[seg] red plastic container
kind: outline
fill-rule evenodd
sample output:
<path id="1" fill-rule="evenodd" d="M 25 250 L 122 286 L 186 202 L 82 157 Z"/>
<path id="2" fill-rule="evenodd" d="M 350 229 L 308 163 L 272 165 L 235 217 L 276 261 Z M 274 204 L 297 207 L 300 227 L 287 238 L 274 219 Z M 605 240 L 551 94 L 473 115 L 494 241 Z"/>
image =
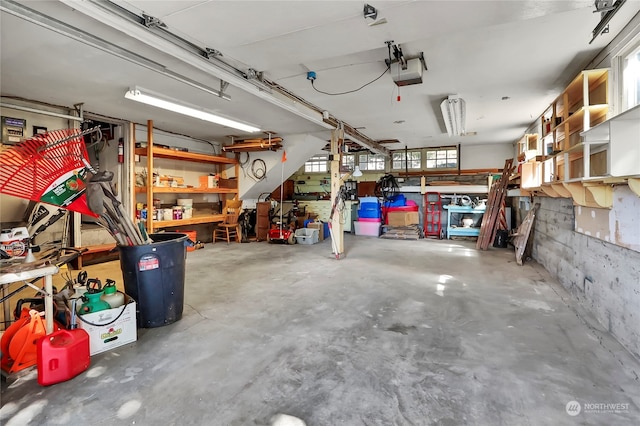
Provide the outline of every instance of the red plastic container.
<path id="1" fill-rule="evenodd" d="M 46 386 L 62 382 L 71 379 L 84 371 L 90 366 L 90 345 L 88 333 L 82 329 L 76 329 L 74 330 L 60 330 L 39 339 L 37 343 L 37 359 L 38 383 L 43 386 Z"/>

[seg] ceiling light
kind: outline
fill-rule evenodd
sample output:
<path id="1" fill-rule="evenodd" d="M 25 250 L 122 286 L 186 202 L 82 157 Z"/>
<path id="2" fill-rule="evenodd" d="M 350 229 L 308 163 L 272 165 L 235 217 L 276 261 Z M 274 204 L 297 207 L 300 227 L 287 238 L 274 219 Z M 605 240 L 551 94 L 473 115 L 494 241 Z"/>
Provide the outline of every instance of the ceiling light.
<path id="1" fill-rule="evenodd" d="M 250 133 L 257 132 L 260 130 L 259 128 L 226 118 L 192 107 L 187 106 L 176 102 L 164 99 L 144 89 L 136 87 L 125 92 L 125 98 L 174 112 L 214 123 Z"/>
<path id="2" fill-rule="evenodd" d="M 445 123 L 446 129 L 449 137 L 456 136 L 461 136 L 465 134 L 465 122 L 466 114 L 465 101 L 457 95 L 451 95 L 441 103 L 441 109 Z"/>
<path id="3" fill-rule="evenodd" d="M 353 177 L 361 177 L 363 174 L 358 165 L 356 165 L 354 170 L 352 174 Z"/>

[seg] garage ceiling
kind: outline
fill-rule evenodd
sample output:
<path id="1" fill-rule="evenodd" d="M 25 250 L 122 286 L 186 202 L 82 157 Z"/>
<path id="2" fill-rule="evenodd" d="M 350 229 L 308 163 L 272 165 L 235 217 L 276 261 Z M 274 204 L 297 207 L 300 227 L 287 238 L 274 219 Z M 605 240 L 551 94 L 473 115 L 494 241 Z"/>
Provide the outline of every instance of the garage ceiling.
<path id="1" fill-rule="evenodd" d="M 123 1 L 116 4 L 137 16 L 147 15 L 161 20 L 165 29 L 198 47 L 218 50 L 223 55 L 208 59 L 191 54 L 179 56 L 144 36 L 132 35 L 121 16 L 111 18 L 87 10 L 102 9 L 93 2 L 47 1 L 3 1 L 1 17 L 1 95 L 30 99 L 68 106 L 84 101 L 86 111 L 143 123 L 152 118 L 157 127 L 197 138 L 227 142 L 229 135 L 250 136 L 238 131 L 125 100 L 123 96 L 129 87 L 138 85 L 173 98 L 283 135 L 309 133 L 328 138 L 327 126 L 309 120 L 309 104 L 354 127 L 373 140 L 396 139 L 401 143 L 388 146 L 392 149 L 455 144 L 514 143 L 562 89 L 640 10 L 640 1 L 626 1 L 610 22 L 610 31 L 589 42 L 600 17 L 591 1 L 372 1 L 382 25 L 363 15 L 364 2 L 350 1 Z M 397 88 L 386 68 L 387 40 L 401 47 L 406 58 L 423 52 L 428 70 L 423 72 L 423 83 Z M 467 136 L 448 138 L 439 108 L 440 102 L 449 94 L 458 94 L 467 101 Z M 253 68 L 267 81 L 286 89 L 292 96 L 284 97 L 261 89 L 258 80 L 224 78 L 231 83 L 224 92 L 232 98 L 228 102 L 202 89 L 220 90 L 220 75 L 218 70 L 224 61 L 247 75 Z M 316 71 L 315 88 L 330 93 L 350 91 L 381 77 L 357 92 L 335 96 L 318 93 L 306 78 L 308 71 Z M 61 26 L 91 33 L 95 39 L 67 34 L 59 34 Z M 158 32 L 138 24 L 136 32 L 157 38 Z M 126 58 L 116 56 L 117 49 L 127 50 Z M 96 48 L 96 39 L 111 48 Z"/>

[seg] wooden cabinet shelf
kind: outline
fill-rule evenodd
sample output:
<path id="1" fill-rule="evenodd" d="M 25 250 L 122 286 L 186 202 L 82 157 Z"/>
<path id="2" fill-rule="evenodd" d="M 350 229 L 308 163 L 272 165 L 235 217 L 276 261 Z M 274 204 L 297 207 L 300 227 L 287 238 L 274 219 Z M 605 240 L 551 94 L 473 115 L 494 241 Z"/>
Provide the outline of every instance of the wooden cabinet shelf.
<path id="1" fill-rule="evenodd" d="M 200 194 L 233 194 L 237 193 L 237 189 L 233 188 L 196 188 L 162 187 L 153 187 L 152 192 L 157 194 L 162 193 L 168 193 L 179 194 L 183 193 Z M 138 193 L 147 193 L 147 186 L 144 187 L 136 187 L 135 192 Z"/>
<path id="2" fill-rule="evenodd" d="M 605 121 L 609 113 L 609 92 L 608 69 L 584 70 L 576 76 L 540 117 L 539 122 L 542 136 L 541 147 L 542 153 L 552 156 L 544 161 L 535 161 L 531 164 L 522 167 L 522 187 L 532 190 L 540 189 L 547 184 L 546 194 L 560 194 L 551 185 L 558 182 L 570 182 L 588 177 L 606 175 L 608 167 L 608 159 L 607 148 L 603 144 L 585 143 L 582 139 L 583 132 Z M 566 194 L 567 190 L 560 193 Z"/>
<path id="3" fill-rule="evenodd" d="M 137 148 L 133 151 L 139 156 L 146 157 L 146 171 L 155 171 L 154 164 L 154 159 L 174 160 L 172 161 L 204 164 L 205 174 L 218 174 L 222 176 L 218 181 L 218 187 L 207 187 L 195 186 L 181 187 L 159 186 L 139 186 L 135 188 L 135 194 L 146 194 L 146 206 L 154 206 L 154 197 L 163 194 L 188 194 L 219 195 L 218 200 L 223 202 L 227 197 L 234 198 L 238 195 L 238 186 L 239 166 L 238 161 L 234 158 L 182 151 L 154 146 L 153 139 L 153 122 L 148 120 L 147 129 L 147 146 L 143 148 Z M 192 209 L 192 216 L 177 220 L 154 220 L 153 214 L 148 214 L 146 222 L 147 232 L 152 233 L 156 230 L 161 228 L 220 222 L 224 220 L 224 215 L 215 213 L 219 208 L 209 208 L 219 202 L 205 198 L 203 204 L 196 204 L 205 208 Z M 191 175 L 191 182 L 186 178 L 184 184 L 199 184 L 199 173 L 204 167 L 188 166 L 179 167 L 184 172 Z M 168 163 L 170 168 L 178 168 L 172 163 Z M 227 178 L 228 171 L 232 174 L 234 178 Z"/>
<path id="4" fill-rule="evenodd" d="M 164 221 L 154 221 L 154 227 L 156 228 L 173 227 L 190 225 L 207 223 L 220 222 L 224 221 L 224 214 L 215 214 L 213 215 L 196 215 L 190 218 L 186 219 Z"/>
<path id="5" fill-rule="evenodd" d="M 177 160 L 213 164 L 227 164 L 232 165 L 238 162 L 233 158 L 196 153 L 181 151 L 158 147 L 151 147 L 152 154 L 154 158 L 160 158 Z M 147 156 L 149 147 L 145 148 L 136 148 L 135 153 L 141 156 Z"/>

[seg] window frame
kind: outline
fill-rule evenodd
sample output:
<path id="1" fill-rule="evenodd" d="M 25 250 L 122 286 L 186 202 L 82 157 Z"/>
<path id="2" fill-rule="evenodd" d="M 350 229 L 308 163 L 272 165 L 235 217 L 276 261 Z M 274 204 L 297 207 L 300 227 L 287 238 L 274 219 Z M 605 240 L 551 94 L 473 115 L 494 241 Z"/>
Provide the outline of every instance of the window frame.
<path id="1" fill-rule="evenodd" d="M 380 172 L 384 172 L 386 169 L 386 158 L 383 154 L 362 153 L 358 155 L 358 165 L 361 171 Z M 374 159 L 373 164 L 377 165 L 381 163 L 383 168 L 369 168 L 370 159 Z M 366 156 L 366 160 L 363 164 L 362 158 Z"/>
<path id="2" fill-rule="evenodd" d="M 619 60 L 620 102 L 620 112 L 626 111 L 640 104 L 640 38 L 628 48 L 622 51 L 619 56 Z M 626 74 L 624 64 L 626 60 L 635 56 L 635 61 L 632 62 L 636 72 L 630 71 Z M 629 102 L 630 97 L 635 98 Z"/>
<path id="3" fill-rule="evenodd" d="M 425 155 L 424 166 L 423 170 L 427 172 L 431 171 L 458 170 L 460 169 L 460 149 L 459 145 L 454 145 L 450 146 L 430 147 L 424 149 Z M 439 160 L 443 160 L 444 159 L 447 166 L 441 167 L 437 165 Z M 432 159 L 429 158 L 429 152 L 436 152 L 436 157 Z M 448 166 L 450 160 L 455 159 L 455 166 L 451 167 Z M 451 151 L 455 151 L 455 157 L 449 157 L 448 152 Z M 434 167 L 430 167 L 429 165 L 432 160 L 436 162 Z M 445 152 L 444 157 L 437 154 L 441 152 Z"/>
<path id="4" fill-rule="evenodd" d="M 391 152 L 391 155 L 389 160 L 390 164 L 390 170 L 395 171 L 403 171 L 407 170 L 404 165 L 405 163 L 405 152 L 408 154 L 419 154 L 418 160 L 409 158 L 409 162 L 410 166 L 408 168 L 409 171 L 422 171 L 424 168 L 423 153 L 423 149 L 411 149 L 406 151 L 404 150 Z M 401 156 L 400 157 L 400 166 L 402 167 L 397 168 L 393 165 L 396 160 L 393 158 L 397 155 Z M 412 163 L 415 164 L 416 160 L 418 165 L 417 167 L 411 167 Z"/>
<path id="5" fill-rule="evenodd" d="M 306 160 L 304 164 L 304 174 L 315 173 L 324 173 L 326 174 L 329 170 L 328 164 L 329 164 L 329 154 L 317 154 Z M 307 170 L 309 165 L 312 169 L 317 165 L 320 170 Z M 321 166 L 324 162 L 324 171 Z"/>

